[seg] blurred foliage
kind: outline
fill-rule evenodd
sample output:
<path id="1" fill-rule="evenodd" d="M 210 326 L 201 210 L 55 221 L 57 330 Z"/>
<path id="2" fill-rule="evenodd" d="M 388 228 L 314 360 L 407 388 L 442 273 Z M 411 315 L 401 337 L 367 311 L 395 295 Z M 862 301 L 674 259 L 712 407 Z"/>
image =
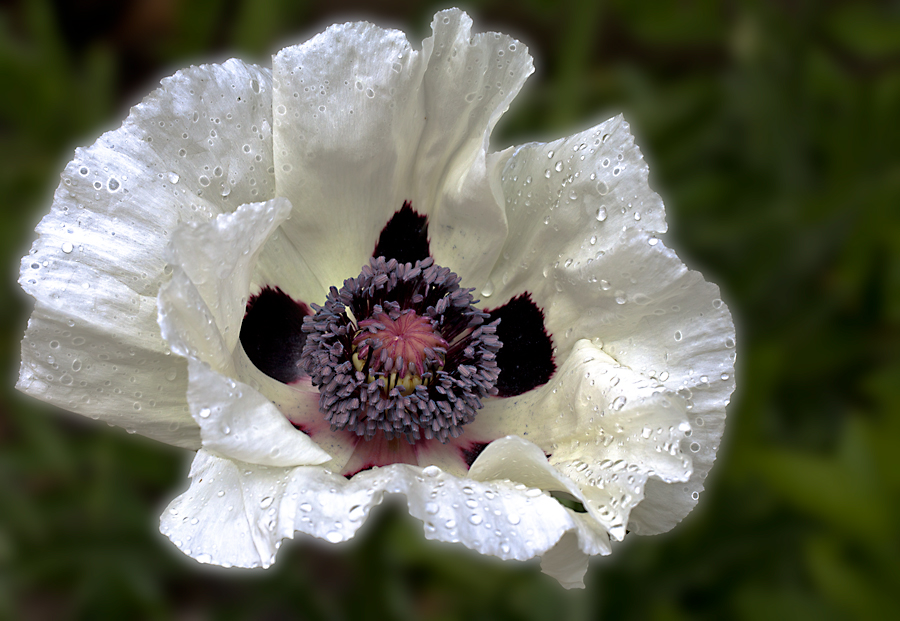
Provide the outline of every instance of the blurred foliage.
<path id="1" fill-rule="evenodd" d="M 635 539 L 593 563 L 584 592 L 565 592 L 534 564 L 504 563 L 423 539 L 419 524 L 394 508 L 379 512 L 352 544 L 331 547 L 308 540 L 285 546 L 275 567 L 265 572 L 210 569 L 183 558 L 156 530 L 159 510 L 187 484 L 188 454 L 65 414 L 14 392 L 18 345 L 31 304 L 15 285 L 18 258 L 25 254 L 71 150 L 115 126 L 160 77 L 192 62 L 216 61 L 232 55 L 265 63 L 267 54 L 334 21 L 361 16 L 408 30 L 412 41 L 426 34 L 435 3 L 271 0 L 20 0 L 0 7 L 0 210 L 0 261 L 5 267 L 0 322 L 3 377 L 0 406 L 0 618 L 271 619 L 465 619 L 900 618 L 900 468 L 894 460 L 900 438 L 900 9 L 898 3 L 677 0 L 669 2 L 489 0 L 467 4 L 479 28 L 509 32 L 530 46 L 538 70 L 493 137 L 495 147 L 571 133 L 614 113 L 624 112 L 651 167 L 651 184 L 666 198 L 671 241 L 686 262 L 720 285 L 738 323 L 739 386 L 718 460 L 699 508 L 668 536 Z"/>

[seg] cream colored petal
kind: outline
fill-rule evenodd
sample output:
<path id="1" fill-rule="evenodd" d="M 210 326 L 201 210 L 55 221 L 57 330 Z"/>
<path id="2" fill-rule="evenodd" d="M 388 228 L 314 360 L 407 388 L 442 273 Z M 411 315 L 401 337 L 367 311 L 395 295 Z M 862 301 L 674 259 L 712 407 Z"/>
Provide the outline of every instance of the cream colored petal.
<path id="1" fill-rule="evenodd" d="M 40 236 L 22 262 L 20 284 L 37 301 L 23 343 L 18 389 L 56 405 L 118 425 L 168 443 L 197 448 L 199 432 L 189 414 L 184 396 L 187 377 L 185 363 L 171 356 L 156 323 L 156 294 L 168 277 L 164 248 L 179 223 L 204 221 L 218 213 L 235 209 L 256 187 L 258 199 L 268 198 L 274 190 L 271 173 L 271 115 L 270 74 L 266 70 L 234 60 L 221 65 L 193 67 L 164 80 L 160 88 L 135 107 L 120 129 L 104 134 L 93 146 L 78 150 L 64 172 L 50 212 L 36 228 Z"/>
<path id="2" fill-rule="evenodd" d="M 405 201 L 430 218 L 431 249 L 437 262 L 455 270 L 469 286 L 478 286 L 493 263 L 507 230 L 497 180 L 504 158 L 485 156 L 490 132 L 533 68 L 525 47 L 502 34 L 471 34 L 471 19 L 459 10 L 439 12 L 433 23 L 434 36 L 424 41 L 422 51 L 413 50 L 403 34 L 363 23 L 337 25 L 302 45 L 285 49 L 274 58 L 275 90 L 275 155 L 279 194 L 291 199 L 296 212 L 284 233 L 325 288 L 357 275 L 374 250 L 380 231 Z"/>

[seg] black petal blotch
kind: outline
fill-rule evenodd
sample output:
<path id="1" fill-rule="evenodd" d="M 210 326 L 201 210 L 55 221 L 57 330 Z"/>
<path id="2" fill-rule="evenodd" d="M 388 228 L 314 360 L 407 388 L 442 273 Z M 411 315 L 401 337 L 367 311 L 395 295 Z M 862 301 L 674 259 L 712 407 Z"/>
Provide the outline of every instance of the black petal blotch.
<path id="1" fill-rule="evenodd" d="M 428 237 L 428 223 L 427 216 L 420 214 L 413 210 L 409 201 L 405 201 L 401 209 L 394 214 L 382 230 L 372 255 L 374 257 L 384 256 L 386 260 L 396 259 L 399 264 L 409 263 L 414 264 L 418 261 L 427 259 L 430 255 Z"/>
<path id="2" fill-rule="evenodd" d="M 299 364 L 300 356 L 307 337 L 302 330 L 303 318 L 312 313 L 305 303 L 296 301 L 279 288 L 266 287 L 249 300 L 240 333 L 240 341 L 251 362 L 261 371 L 270 377 L 284 383 L 290 383 L 297 380 L 304 374 Z"/>
<path id="3" fill-rule="evenodd" d="M 475 461 L 485 449 L 488 445 L 488 443 L 480 442 L 471 442 L 468 446 L 459 448 L 461 456 L 469 468 L 470 468 Z"/>
<path id="4" fill-rule="evenodd" d="M 497 330 L 497 335 L 503 344 L 497 355 L 497 364 L 501 372 L 496 385 L 499 397 L 512 397 L 528 391 L 549 381 L 556 369 L 552 352 L 552 341 L 545 328 L 543 313 L 531 299 L 530 294 L 526 292 L 512 299 L 508 303 L 489 312 L 489 321 L 501 320 Z"/>

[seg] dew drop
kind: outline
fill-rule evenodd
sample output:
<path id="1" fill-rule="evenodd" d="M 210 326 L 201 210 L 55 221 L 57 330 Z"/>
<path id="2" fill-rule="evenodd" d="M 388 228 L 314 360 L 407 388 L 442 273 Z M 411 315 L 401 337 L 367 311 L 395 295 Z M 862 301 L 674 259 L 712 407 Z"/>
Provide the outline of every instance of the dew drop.
<path id="1" fill-rule="evenodd" d="M 619 411 L 623 408 L 626 403 L 627 399 L 623 396 L 619 396 L 612 402 L 611 406 L 614 411 Z"/>
<path id="2" fill-rule="evenodd" d="M 180 177 L 177 173 L 173 172 L 169 172 L 168 174 L 168 178 L 169 182 L 173 184 L 177 184 L 179 182 L 180 178 Z"/>
<path id="3" fill-rule="evenodd" d="M 208 419 L 211 414 L 211 410 L 208 408 L 204 408 L 200 410 L 199 415 L 200 417 L 206 419 L 207 417 Z"/>
<path id="4" fill-rule="evenodd" d="M 265 496 L 260 502 L 260 507 L 264 509 L 267 508 L 273 504 L 274 498 L 271 496 Z"/>
<path id="5" fill-rule="evenodd" d="M 605 207 L 601 206 L 598 210 L 596 217 L 597 221 L 602 222 L 603 222 L 607 219 L 608 215 L 607 211 Z"/>
<path id="6" fill-rule="evenodd" d="M 485 284 L 480 294 L 484 297 L 489 297 L 493 294 L 494 290 L 494 286 L 493 281 L 489 279 Z"/>
<path id="7" fill-rule="evenodd" d="M 430 477 L 436 477 L 441 474 L 441 470 L 437 466 L 432 465 L 425 467 L 422 472 L 425 476 Z"/>
<path id="8" fill-rule="evenodd" d="M 69 254 L 73 252 L 74 248 L 73 244 L 69 242 L 64 242 L 61 247 L 62 251 L 67 254 Z"/>
<path id="9" fill-rule="evenodd" d="M 674 334 L 674 340 L 679 342 L 682 340 L 683 336 L 681 331 L 676 331 Z"/>
<path id="10" fill-rule="evenodd" d="M 468 519 L 469 522 L 474 525 L 478 525 L 482 523 L 483 522 L 483 518 L 481 515 L 477 514 L 472 514 Z"/>

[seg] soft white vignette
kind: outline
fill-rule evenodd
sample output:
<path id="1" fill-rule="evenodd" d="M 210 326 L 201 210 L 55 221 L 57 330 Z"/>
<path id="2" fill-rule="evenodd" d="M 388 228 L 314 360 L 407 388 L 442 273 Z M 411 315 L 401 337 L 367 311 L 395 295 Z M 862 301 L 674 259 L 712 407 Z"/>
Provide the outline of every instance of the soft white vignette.
<path id="1" fill-rule="evenodd" d="M 655 236 L 666 231 L 662 202 L 646 185 L 647 169 L 621 117 L 566 139 L 487 154 L 490 131 L 532 69 L 524 46 L 502 35 L 484 34 L 469 46 L 469 17 L 450 10 L 435 16 L 435 35 L 416 53 L 401 33 L 358 23 L 340 26 L 276 56 L 277 89 L 270 72 L 235 60 L 178 72 L 133 110 L 121 129 L 106 134 L 69 164 L 31 253 L 23 259 L 20 283 L 37 300 L 25 339 L 19 388 L 40 398 L 178 446 L 200 449 L 191 471 L 192 487 L 163 515 L 161 529 L 198 560 L 246 566 L 270 564 L 282 539 L 300 530 L 333 542 L 349 538 L 385 492 L 406 494 L 411 513 L 426 523 L 426 534 L 504 558 L 543 556 L 543 568 L 569 586 L 580 586 L 588 555 L 609 552 L 607 535 L 620 540 L 626 529 L 648 534 L 668 530 L 693 508 L 715 455 L 733 382 L 733 324 L 716 288 L 688 269 Z M 291 427 L 273 404 L 265 381 L 248 369 L 237 339 L 246 297 L 262 284 L 273 283 L 306 302 L 322 302 L 325 288 L 357 273 L 380 228 L 402 201 L 410 198 L 431 220 L 432 255 L 485 294 L 484 305 L 494 307 L 527 289 L 542 309 L 556 348 L 557 373 L 548 385 L 512 399 L 488 401 L 469 431 L 501 438 L 484 451 L 465 479 L 441 471 L 397 465 L 358 474 L 350 482 L 317 466 L 334 456 Z M 521 65 L 523 73 L 502 71 L 496 92 L 480 99 L 453 50 L 486 59 L 500 51 Z M 361 132 L 348 136 L 324 112 L 335 109 L 359 115 Z M 590 511 L 581 515 L 563 507 L 542 490 L 567 491 Z M 216 257 L 215 248 L 246 242 L 245 255 Z M 591 413 L 597 403 L 611 416 L 601 432 Z M 323 86 L 322 81 L 351 69 L 357 80 Z M 488 63 L 476 76 L 478 89 L 493 85 Z M 306 88 L 289 76 L 296 66 L 308 67 Z M 429 122 L 404 124 L 424 104 Z M 618 480 L 611 477 L 621 464 L 636 467 Z M 238 499 L 246 511 L 236 519 L 227 516 Z M 315 85 L 299 107 L 293 93 Z M 250 430 L 239 441 L 223 428 Z M 333 170 L 352 170 L 353 176 L 334 179 Z M 314 215 L 320 205 L 329 205 L 328 218 Z M 479 514 L 464 503 L 476 495 Z M 426 107 L 421 92 L 438 93 Z"/>

